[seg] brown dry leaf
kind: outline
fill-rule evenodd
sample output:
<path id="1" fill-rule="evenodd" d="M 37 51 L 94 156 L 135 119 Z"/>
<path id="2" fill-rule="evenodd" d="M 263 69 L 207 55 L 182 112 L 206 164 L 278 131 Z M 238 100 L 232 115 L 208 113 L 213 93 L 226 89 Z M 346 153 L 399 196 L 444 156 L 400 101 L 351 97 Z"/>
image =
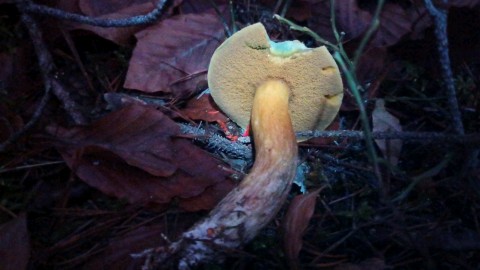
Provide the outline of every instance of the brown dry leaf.
<path id="1" fill-rule="evenodd" d="M 202 13 L 210 9 L 214 6 L 218 6 L 227 5 L 229 1 L 225 0 L 210 0 L 206 1 L 192 0 L 182 0 L 183 4 L 178 7 L 179 13 L 180 14 L 195 13 L 197 14 Z"/>
<path id="2" fill-rule="evenodd" d="M 311 10 L 312 16 L 307 22 L 307 26 L 313 31 L 323 38 L 335 44 L 336 43 L 334 35 L 330 18 L 331 18 L 330 13 L 330 1 L 312 1 L 310 0 L 306 2 L 311 2 Z"/>
<path id="3" fill-rule="evenodd" d="M 385 103 L 383 99 L 377 99 L 372 115 L 373 132 L 401 132 L 402 128 L 398 119 L 387 111 L 386 111 L 385 107 Z M 379 148 L 382 152 L 384 157 L 393 165 L 397 166 L 402 147 L 402 140 L 383 140 L 377 139 L 375 141 Z"/>
<path id="4" fill-rule="evenodd" d="M 125 1 L 111 0 L 104 0 L 100 1 L 96 0 L 78 0 L 78 5 L 80 9 L 84 14 L 88 16 L 97 17 L 109 14 L 113 14 L 123 9 L 134 6 L 141 5 L 145 3 L 150 3 L 153 5 L 154 2 L 147 0 L 129 0 Z"/>
<path id="5" fill-rule="evenodd" d="M 223 114 L 220 110 L 215 104 L 211 96 L 212 95 L 203 95 L 198 98 L 193 98 L 189 100 L 185 108 L 181 109 L 181 114 L 193 120 L 201 120 L 209 122 L 213 122 L 224 123 L 228 121 L 228 117 Z"/>
<path id="6" fill-rule="evenodd" d="M 170 226 L 166 226 L 169 224 L 166 219 L 159 221 L 158 225 L 148 226 L 142 226 L 116 238 L 109 241 L 108 246 L 99 254 L 91 258 L 82 269 L 111 269 L 134 270 L 141 269 L 141 267 L 144 263 L 145 258 L 132 258 L 131 254 L 139 253 L 146 249 L 157 247 L 168 244 L 162 236 L 162 234 L 170 240 L 175 240 L 177 236 L 191 225 L 193 220 L 187 216 L 181 216 L 176 217 L 176 222 Z"/>
<path id="7" fill-rule="evenodd" d="M 99 8 L 95 5 L 92 7 L 84 2 L 91 4 L 92 1 L 80 1 L 79 5 L 82 11 L 86 14 L 97 18 L 110 19 L 118 19 L 147 14 L 148 12 L 152 11 L 155 7 L 152 1 L 147 1 L 135 1 L 139 3 L 131 3 L 128 5 L 116 5 L 112 3 L 112 6 L 109 6 L 104 3 L 105 1 L 94 1 L 97 4 L 103 3 Z M 82 29 L 91 31 L 104 38 L 121 45 L 125 45 L 132 39 L 133 35 L 146 26 L 120 27 L 99 27 L 77 23 L 72 24 L 74 29 Z M 120 3 L 123 1 L 114 1 Z M 110 13 L 104 13 L 106 12 L 112 12 Z"/>
<path id="8" fill-rule="evenodd" d="M 302 237 L 310 221 L 315 209 L 316 198 L 322 189 L 320 188 L 308 194 L 297 195 L 292 201 L 289 207 L 283 223 L 284 229 L 284 248 L 286 255 L 289 260 L 291 265 L 295 265 L 295 261 L 298 259 L 298 255 L 302 247 L 303 243 Z"/>
<path id="9" fill-rule="evenodd" d="M 338 31 L 343 31 L 347 40 L 356 38 L 363 34 L 368 28 L 372 18 L 371 14 L 367 11 L 361 9 L 358 5 L 357 0 L 347 0 L 340 3 L 336 1 L 335 11 Z"/>
<path id="10" fill-rule="evenodd" d="M 164 20 L 160 23 L 149 27 L 137 33 L 136 37 L 138 41 L 131 58 L 124 87 L 147 92 L 156 92 L 160 91 L 172 93 L 177 97 L 188 96 L 199 80 L 205 80 L 206 71 L 212 54 L 224 38 L 224 28 L 217 14 L 211 10 L 200 14 L 191 14 L 181 15 Z"/>
<path id="11" fill-rule="evenodd" d="M 194 212 L 196 211 L 208 209 L 213 207 L 219 201 L 229 192 L 236 186 L 232 181 L 222 181 L 211 186 L 206 188 L 204 192 L 198 196 L 187 198 L 182 199 L 178 204 L 180 208 L 186 211 Z"/>
<path id="12" fill-rule="evenodd" d="M 413 7 L 408 10 L 395 3 L 386 3 L 383 7 L 380 17 L 380 24 L 370 43 L 370 47 L 386 47 L 394 45 L 401 40 L 404 36 L 412 31 L 413 23 L 422 15 L 417 12 L 410 12 L 417 9 Z M 347 41 L 349 39 L 361 38 L 364 35 L 371 23 L 373 15 L 373 11 L 364 10 L 359 7 L 357 0 L 349 0 L 341 4 L 337 4 L 336 9 L 336 13 L 339 31 L 345 32 Z"/>
<path id="13" fill-rule="evenodd" d="M 380 25 L 378 29 L 371 42 L 371 47 L 386 47 L 394 45 L 398 42 L 407 34 L 412 31 L 412 26 L 415 21 L 419 15 L 416 13 L 408 13 L 406 9 L 397 4 L 391 3 L 386 3 L 383 8 L 380 17 Z"/>
<path id="14" fill-rule="evenodd" d="M 367 50 L 361 55 L 358 65 L 356 69 L 357 79 L 359 80 L 360 84 L 365 85 L 374 83 L 379 77 L 386 69 L 388 65 L 387 61 L 388 55 L 386 48 L 380 47 L 382 48 L 371 48 Z M 376 97 L 375 93 L 372 93 L 372 88 L 368 87 L 369 92 L 368 97 L 372 98 Z"/>
<path id="15" fill-rule="evenodd" d="M 27 269 L 30 256 L 30 239 L 27 227 L 27 220 L 25 214 L 22 214 L 14 219 L 6 223 L 0 225 L 0 256 L 1 260 L 0 265 L 0 270 L 18 270 Z"/>
<path id="16" fill-rule="evenodd" d="M 75 4 L 79 11 L 90 17 L 109 19 L 118 19 L 129 18 L 133 16 L 145 15 L 153 10 L 156 6 L 157 1 L 145 0 L 131 0 L 127 1 L 107 0 L 98 1 L 94 0 L 75 0 L 79 2 Z M 104 38 L 121 45 L 125 45 L 132 40 L 133 35 L 140 30 L 145 28 L 147 26 L 144 25 L 128 27 L 99 27 L 78 23 L 68 23 L 74 29 L 82 29 L 91 31 Z M 173 8 L 177 7 L 184 0 L 175 0 L 169 5 L 167 5 L 168 9 L 164 9 L 163 14 L 170 14 Z M 72 0 L 62 0 L 56 5 L 64 6 L 66 2 L 70 5 L 74 5 Z"/>
<path id="17" fill-rule="evenodd" d="M 57 148 L 64 158 L 68 165 L 83 181 L 109 195 L 127 199 L 131 203 L 152 204 L 163 204 L 168 203 L 175 198 L 181 199 L 203 196 L 201 205 L 195 205 L 194 209 L 208 209 L 214 206 L 229 190 L 233 185 L 225 185 L 224 181 L 231 182 L 227 179 L 228 173 L 223 169 L 223 164 L 204 151 L 194 145 L 188 140 L 174 137 L 179 133 L 178 125 L 160 112 L 150 107 L 137 104 L 131 104 L 118 111 L 109 114 L 89 126 L 69 129 L 65 129 L 57 127 L 49 127 L 50 133 L 55 134 L 58 138 Z M 216 185 L 223 187 L 215 193 L 205 192 L 207 188 L 212 188 Z"/>

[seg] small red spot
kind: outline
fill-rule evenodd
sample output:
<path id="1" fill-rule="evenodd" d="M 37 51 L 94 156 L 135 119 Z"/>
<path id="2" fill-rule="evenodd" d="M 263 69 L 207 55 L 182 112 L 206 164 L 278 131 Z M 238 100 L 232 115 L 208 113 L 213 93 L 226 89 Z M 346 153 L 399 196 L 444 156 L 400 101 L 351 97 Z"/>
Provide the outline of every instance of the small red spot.
<path id="1" fill-rule="evenodd" d="M 216 232 L 214 228 L 208 228 L 207 231 L 207 235 L 209 238 L 213 238 L 216 234 Z"/>
<path id="2" fill-rule="evenodd" d="M 250 136 L 249 135 L 250 129 L 250 125 L 248 125 L 243 135 L 241 136 L 246 137 Z"/>

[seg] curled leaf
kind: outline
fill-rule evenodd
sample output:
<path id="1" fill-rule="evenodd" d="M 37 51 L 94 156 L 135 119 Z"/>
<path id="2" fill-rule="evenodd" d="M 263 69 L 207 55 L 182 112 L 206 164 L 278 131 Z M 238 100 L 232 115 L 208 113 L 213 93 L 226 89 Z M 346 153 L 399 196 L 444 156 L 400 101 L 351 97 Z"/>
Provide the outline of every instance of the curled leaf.
<path id="1" fill-rule="evenodd" d="M 373 132 L 377 132 L 402 131 L 402 128 L 400 124 L 398 119 L 387 111 L 386 110 L 384 105 L 385 103 L 383 99 L 377 99 L 376 103 L 375 108 L 372 114 Z M 393 165 L 397 165 L 401 151 L 402 147 L 402 140 L 393 140 L 377 139 L 375 141 L 379 148 L 382 152 L 385 158 Z"/>
<path id="2" fill-rule="evenodd" d="M 284 229 L 284 249 L 291 266 L 293 269 L 297 264 L 298 256 L 303 244 L 302 238 L 313 214 L 315 209 L 316 198 L 322 189 L 321 188 L 307 194 L 297 195 L 292 201 L 289 207 L 283 223 Z"/>

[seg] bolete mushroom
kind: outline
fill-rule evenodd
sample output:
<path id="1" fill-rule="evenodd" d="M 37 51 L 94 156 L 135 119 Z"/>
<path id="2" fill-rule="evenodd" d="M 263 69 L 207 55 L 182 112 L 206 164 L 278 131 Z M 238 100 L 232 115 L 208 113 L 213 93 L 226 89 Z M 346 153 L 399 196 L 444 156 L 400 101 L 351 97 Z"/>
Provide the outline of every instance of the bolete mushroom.
<path id="1" fill-rule="evenodd" d="M 336 116 L 343 97 L 343 87 L 338 68 L 333 58 L 324 46 L 311 49 L 299 41 L 286 41 L 277 43 L 270 40 L 261 22 L 247 27 L 236 33 L 224 42 L 213 54 L 208 71 L 208 82 L 212 97 L 221 109 L 235 122 L 245 129 L 249 124 L 254 96 L 258 86 L 272 79 L 280 80 L 287 84 L 289 91 L 289 110 L 295 131 L 316 130 L 324 130 Z M 298 138 L 302 140 L 308 138 Z"/>
<path id="2" fill-rule="evenodd" d="M 263 24 L 257 23 L 241 30 L 230 37 L 216 50 L 211 60 L 208 72 L 208 82 L 214 100 L 227 115 L 245 129 L 250 122 L 256 151 L 255 162 L 249 174 L 204 218 L 183 234 L 180 240 L 169 246 L 167 252 L 180 254 L 178 267 L 183 270 L 207 261 L 218 260 L 226 250 L 238 248 L 252 239 L 276 214 L 286 199 L 295 176 L 297 164 L 297 141 L 294 131 L 324 129 L 331 122 L 337 113 L 343 96 L 343 86 L 336 63 L 325 47 L 309 49 L 300 41 L 288 41 L 277 43 L 270 41 Z"/>

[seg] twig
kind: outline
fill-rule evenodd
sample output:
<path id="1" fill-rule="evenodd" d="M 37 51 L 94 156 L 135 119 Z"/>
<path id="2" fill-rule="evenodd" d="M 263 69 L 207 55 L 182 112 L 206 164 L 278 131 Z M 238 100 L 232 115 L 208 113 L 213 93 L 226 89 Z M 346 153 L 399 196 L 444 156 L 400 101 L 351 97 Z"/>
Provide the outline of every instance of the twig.
<path id="1" fill-rule="evenodd" d="M 380 14 L 383 7 L 385 1 L 383 0 L 378 0 L 376 8 L 372 18 L 372 23 L 371 21 L 370 25 L 362 39 L 358 47 L 355 52 L 355 54 L 353 60 L 353 66 L 357 68 L 357 66 L 366 46 L 375 32 L 376 32 L 380 24 Z"/>
<path id="2" fill-rule="evenodd" d="M 438 132 L 410 132 L 375 132 L 371 133 L 372 139 L 397 139 L 407 141 L 414 141 L 418 143 L 430 143 L 434 142 L 448 144 L 454 144 L 476 146 L 480 146 L 480 133 L 475 133 L 464 135 L 457 135 Z M 205 131 L 205 129 L 184 124 L 179 124 L 183 134 L 194 135 L 196 140 L 206 145 L 210 149 L 214 149 L 227 155 L 234 158 L 248 159 L 252 159 L 252 150 L 247 146 L 239 142 L 233 142 L 216 134 L 210 135 Z M 339 131 L 307 131 L 297 132 L 295 136 L 299 137 L 334 138 L 356 140 L 365 140 L 365 135 L 363 131 L 341 130 Z"/>
<path id="3" fill-rule="evenodd" d="M 435 7 L 431 0 L 424 0 L 426 8 L 434 20 L 435 34 L 438 43 L 437 46 L 441 68 L 445 85 L 447 91 L 448 105 L 453 124 L 454 131 L 458 134 L 464 134 L 464 129 L 456 95 L 455 85 L 450 61 L 448 44 L 447 31 L 447 22 L 448 14 L 447 10 Z"/>
<path id="4" fill-rule="evenodd" d="M 446 133 L 436 132 L 372 132 L 371 134 L 373 139 L 397 139 L 407 141 L 414 141 L 422 143 L 440 142 L 450 144 L 476 145 L 480 145 L 480 133 L 474 133 L 463 135 L 454 135 Z M 365 136 L 364 132 L 360 131 L 340 130 L 342 131 L 305 131 L 296 133 L 297 137 L 309 136 L 327 138 L 346 138 L 356 140 L 363 140 Z"/>
<path id="5" fill-rule="evenodd" d="M 181 129 L 182 133 L 186 134 L 195 135 L 195 140 L 205 144 L 207 148 L 216 150 L 221 152 L 229 156 L 234 158 L 238 158 L 250 160 L 253 156 L 251 148 L 239 142 L 233 142 L 225 138 L 215 134 L 211 135 L 207 134 L 205 129 L 184 124 L 179 124 Z"/>
<path id="6" fill-rule="evenodd" d="M 66 90 L 63 83 L 59 79 L 55 77 L 49 78 L 50 82 L 54 94 L 61 102 L 63 107 L 75 124 L 80 125 L 88 124 L 88 120 L 78 108 L 78 104 L 72 97 L 68 90 Z"/>
<path id="7" fill-rule="evenodd" d="M 213 8 L 215 12 L 221 21 L 223 25 L 226 36 L 229 37 L 237 30 L 235 29 L 234 29 L 231 31 L 226 20 L 219 9 L 218 5 L 212 0 L 209 0 L 210 4 Z"/>
<path id="8" fill-rule="evenodd" d="M 359 116 L 362 123 L 362 128 L 365 135 L 364 140 L 365 140 L 368 156 L 370 161 L 373 166 L 378 182 L 381 191 L 384 192 L 383 184 L 383 180 L 378 161 L 379 160 L 374 146 L 369 119 L 367 113 L 363 95 L 364 91 L 356 76 L 356 70 L 359 58 L 366 46 L 377 29 L 379 25 L 380 15 L 384 2 L 383 0 L 378 0 L 375 12 L 369 27 L 366 33 L 362 38 L 358 47 L 355 52 L 353 61 L 348 57 L 343 47 L 341 37 L 338 32 L 335 21 L 336 20 L 336 16 L 334 8 L 335 4 L 335 0 L 330 0 L 331 8 L 331 13 L 332 29 L 339 45 L 340 51 L 333 52 L 333 56 L 344 73 L 348 86 L 355 99 L 359 112 Z"/>
<path id="9" fill-rule="evenodd" d="M 168 0 L 159 0 L 156 6 L 156 8 L 147 14 L 125 18 L 120 19 L 98 18 L 94 18 L 77 14 L 67 12 L 57 9 L 46 6 L 30 3 L 25 6 L 25 11 L 37 14 L 50 16 L 59 19 L 77 22 L 95 26 L 106 27 L 124 27 L 129 26 L 149 24 L 155 22 L 160 16 Z"/>
<path id="10" fill-rule="evenodd" d="M 34 46 L 42 75 L 44 82 L 44 93 L 35 111 L 29 121 L 24 125 L 22 129 L 13 134 L 5 141 L 0 144 L 0 152 L 4 151 L 32 128 L 39 120 L 51 96 L 50 94 L 52 86 L 49 79 L 54 69 L 52 63 L 53 63 L 52 58 L 43 41 L 42 34 L 36 22 L 32 19 L 30 15 L 23 13 L 21 17 L 21 20 L 28 30 L 31 39 Z M 22 9 L 22 4 L 18 4 L 19 9 Z"/>

